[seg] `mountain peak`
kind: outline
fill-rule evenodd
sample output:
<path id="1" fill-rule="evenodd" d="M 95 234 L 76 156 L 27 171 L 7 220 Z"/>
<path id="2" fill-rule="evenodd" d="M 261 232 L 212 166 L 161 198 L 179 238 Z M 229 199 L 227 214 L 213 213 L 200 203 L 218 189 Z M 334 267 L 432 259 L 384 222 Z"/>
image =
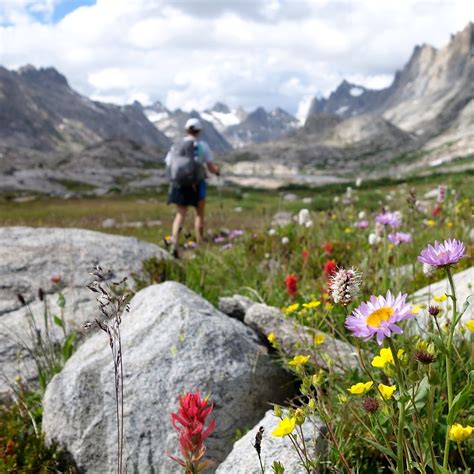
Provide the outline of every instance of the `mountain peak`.
<path id="1" fill-rule="evenodd" d="M 44 83 L 53 83 L 56 85 L 61 85 L 69 87 L 66 77 L 59 73 L 56 69 L 52 67 L 42 68 L 36 68 L 35 66 L 28 64 L 18 69 L 17 73 L 27 80 Z"/>
<path id="2" fill-rule="evenodd" d="M 219 113 L 225 113 L 227 114 L 231 112 L 229 108 L 226 104 L 223 103 L 218 101 L 214 105 L 211 109 L 211 111 Z"/>

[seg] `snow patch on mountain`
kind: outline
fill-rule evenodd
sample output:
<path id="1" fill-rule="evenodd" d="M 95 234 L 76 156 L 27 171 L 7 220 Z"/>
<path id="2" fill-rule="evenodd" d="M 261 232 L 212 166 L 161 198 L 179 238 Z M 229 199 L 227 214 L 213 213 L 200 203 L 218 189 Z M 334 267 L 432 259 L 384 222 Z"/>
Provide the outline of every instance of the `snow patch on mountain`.
<path id="1" fill-rule="evenodd" d="M 359 87 L 352 87 L 349 92 L 351 96 L 356 97 L 357 97 L 363 94 L 365 90 Z"/>

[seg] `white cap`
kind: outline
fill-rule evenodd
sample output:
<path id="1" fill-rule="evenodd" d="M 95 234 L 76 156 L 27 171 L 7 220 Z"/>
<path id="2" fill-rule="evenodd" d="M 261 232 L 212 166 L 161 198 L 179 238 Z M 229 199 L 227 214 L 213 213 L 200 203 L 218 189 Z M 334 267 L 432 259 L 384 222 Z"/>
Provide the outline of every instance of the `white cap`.
<path id="1" fill-rule="evenodd" d="M 187 130 L 191 129 L 198 130 L 202 130 L 202 125 L 199 119 L 195 118 L 191 118 L 189 119 L 188 119 L 185 125 L 185 129 Z"/>

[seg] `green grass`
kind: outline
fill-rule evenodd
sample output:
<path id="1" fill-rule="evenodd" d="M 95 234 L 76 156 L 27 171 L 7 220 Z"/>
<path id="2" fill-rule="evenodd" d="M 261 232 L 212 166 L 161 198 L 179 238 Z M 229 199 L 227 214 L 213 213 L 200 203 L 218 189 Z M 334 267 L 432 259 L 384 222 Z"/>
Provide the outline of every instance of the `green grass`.
<path id="1" fill-rule="evenodd" d="M 133 277 L 138 289 L 154 283 L 172 279 L 182 282 L 215 305 L 220 297 L 240 293 L 278 307 L 285 306 L 292 302 L 285 289 L 284 277 L 291 272 L 298 276 L 299 300 L 324 299 L 327 287 L 324 271 L 325 262 L 331 258 L 344 267 L 357 266 L 364 275 L 361 299 L 373 294 L 382 294 L 388 289 L 410 293 L 430 282 L 415 259 L 422 248 L 436 239 L 455 237 L 467 241 L 471 226 L 473 171 L 444 175 L 439 174 L 423 177 L 412 176 L 402 179 L 384 179 L 363 182 L 359 188 L 353 187 L 354 201 L 344 205 L 340 200 L 346 189 L 346 184 L 334 184 L 318 187 L 290 186 L 278 191 L 231 188 L 211 188 L 207 205 L 207 228 L 213 237 L 223 230 L 244 229 L 245 234 L 231 242 L 233 247 L 227 249 L 212 243 L 194 251 L 187 251 L 181 261 L 161 262 L 153 259 L 143 263 L 143 271 Z M 77 227 L 131 236 L 162 245 L 163 237 L 169 234 L 175 208 L 166 204 L 166 188 L 144 190 L 134 194 L 97 197 L 81 197 L 67 200 L 39 195 L 29 202 L 14 202 L 14 195 L 4 195 L 0 200 L 0 224 L 6 226 Z M 0 470 L 7 465 L 6 472 L 45 472 L 59 467 L 60 455 L 44 446 L 41 436 L 33 433 L 29 417 L 16 405 L 0 405 L 0 457 L 4 446 L 15 447 L 15 459 L 0 460 Z M 393 210 L 401 210 L 404 217 L 401 230 L 412 232 L 413 242 L 402 247 L 390 247 L 385 244 L 370 248 L 367 242 L 368 233 L 372 231 L 374 214 L 387 205 Z M 360 438 L 366 435 L 358 427 L 346 426 L 348 430 L 341 439 L 350 439 L 353 428 L 359 434 L 345 448 L 352 465 L 360 468 L 360 472 L 376 472 L 384 463 L 380 455 L 364 446 Z M 411 189 L 421 201 L 425 193 L 441 184 L 448 185 L 447 201 L 442 215 L 427 223 L 433 217 L 409 209 L 407 201 Z M 277 229 L 277 235 L 268 236 L 272 216 L 278 211 L 296 213 L 303 207 L 311 209 L 314 225 L 310 230 L 294 224 Z M 346 314 L 342 308 L 334 308 L 330 321 L 311 318 L 319 329 L 330 332 L 332 324 L 342 328 Z M 161 225 L 146 225 L 140 228 L 121 227 L 102 229 L 103 220 L 112 218 L 119 224 L 161 220 Z M 369 230 L 356 230 L 353 225 L 362 209 L 371 223 Z M 30 404 L 40 425 L 41 409 L 33 394 L 25 394 L 34 397 Z M 457 272 L 473 264 L 473 256 L 462 260 L 456 267 Z M 398 275 L 392 270 L 407 264 L 409 271 L 407 275 Z M 297 200 L 291 203 L 282 198 L 287 191 L 296 194 Z M 183 232 L 192 232 L 192 219 L 188 218 Z M 355 374 L 347 374 L 346 384 L 357 382 Z M 331 242 L 333 249 L 329 256 L 324 249 L 325 242 Z M 336 415 L 344 427 L 345 414 L 339 411 Z M 302 204 L 303 197 L 312 197 L 311 204 Z M 308 250 L 308 261 L 304 261 L 302 251 Z M 333 452 L 331 460 L 337 465 L 337 457 Z M 290 239 L 288 244 L 282 243 L 282 236 Z M 431 211 L 435 203 L 431 201 L 427 203 Z M 373 344 L 369 349 L 375 352 L 379 349 Z"/>

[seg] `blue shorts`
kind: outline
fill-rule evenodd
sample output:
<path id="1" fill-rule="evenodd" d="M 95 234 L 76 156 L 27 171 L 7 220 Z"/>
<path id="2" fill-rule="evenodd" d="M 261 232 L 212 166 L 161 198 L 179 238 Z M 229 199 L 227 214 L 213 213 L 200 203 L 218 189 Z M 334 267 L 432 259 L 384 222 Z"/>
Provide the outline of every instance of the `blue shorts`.
<path id="1" fill-rule="evenodd" d="M 207 184 L 205 180 L 201 180 L 198 184 L 198 191 L 197 189 L 198 195 L 198 201 L 205 199 L 207 195 Z"/>

